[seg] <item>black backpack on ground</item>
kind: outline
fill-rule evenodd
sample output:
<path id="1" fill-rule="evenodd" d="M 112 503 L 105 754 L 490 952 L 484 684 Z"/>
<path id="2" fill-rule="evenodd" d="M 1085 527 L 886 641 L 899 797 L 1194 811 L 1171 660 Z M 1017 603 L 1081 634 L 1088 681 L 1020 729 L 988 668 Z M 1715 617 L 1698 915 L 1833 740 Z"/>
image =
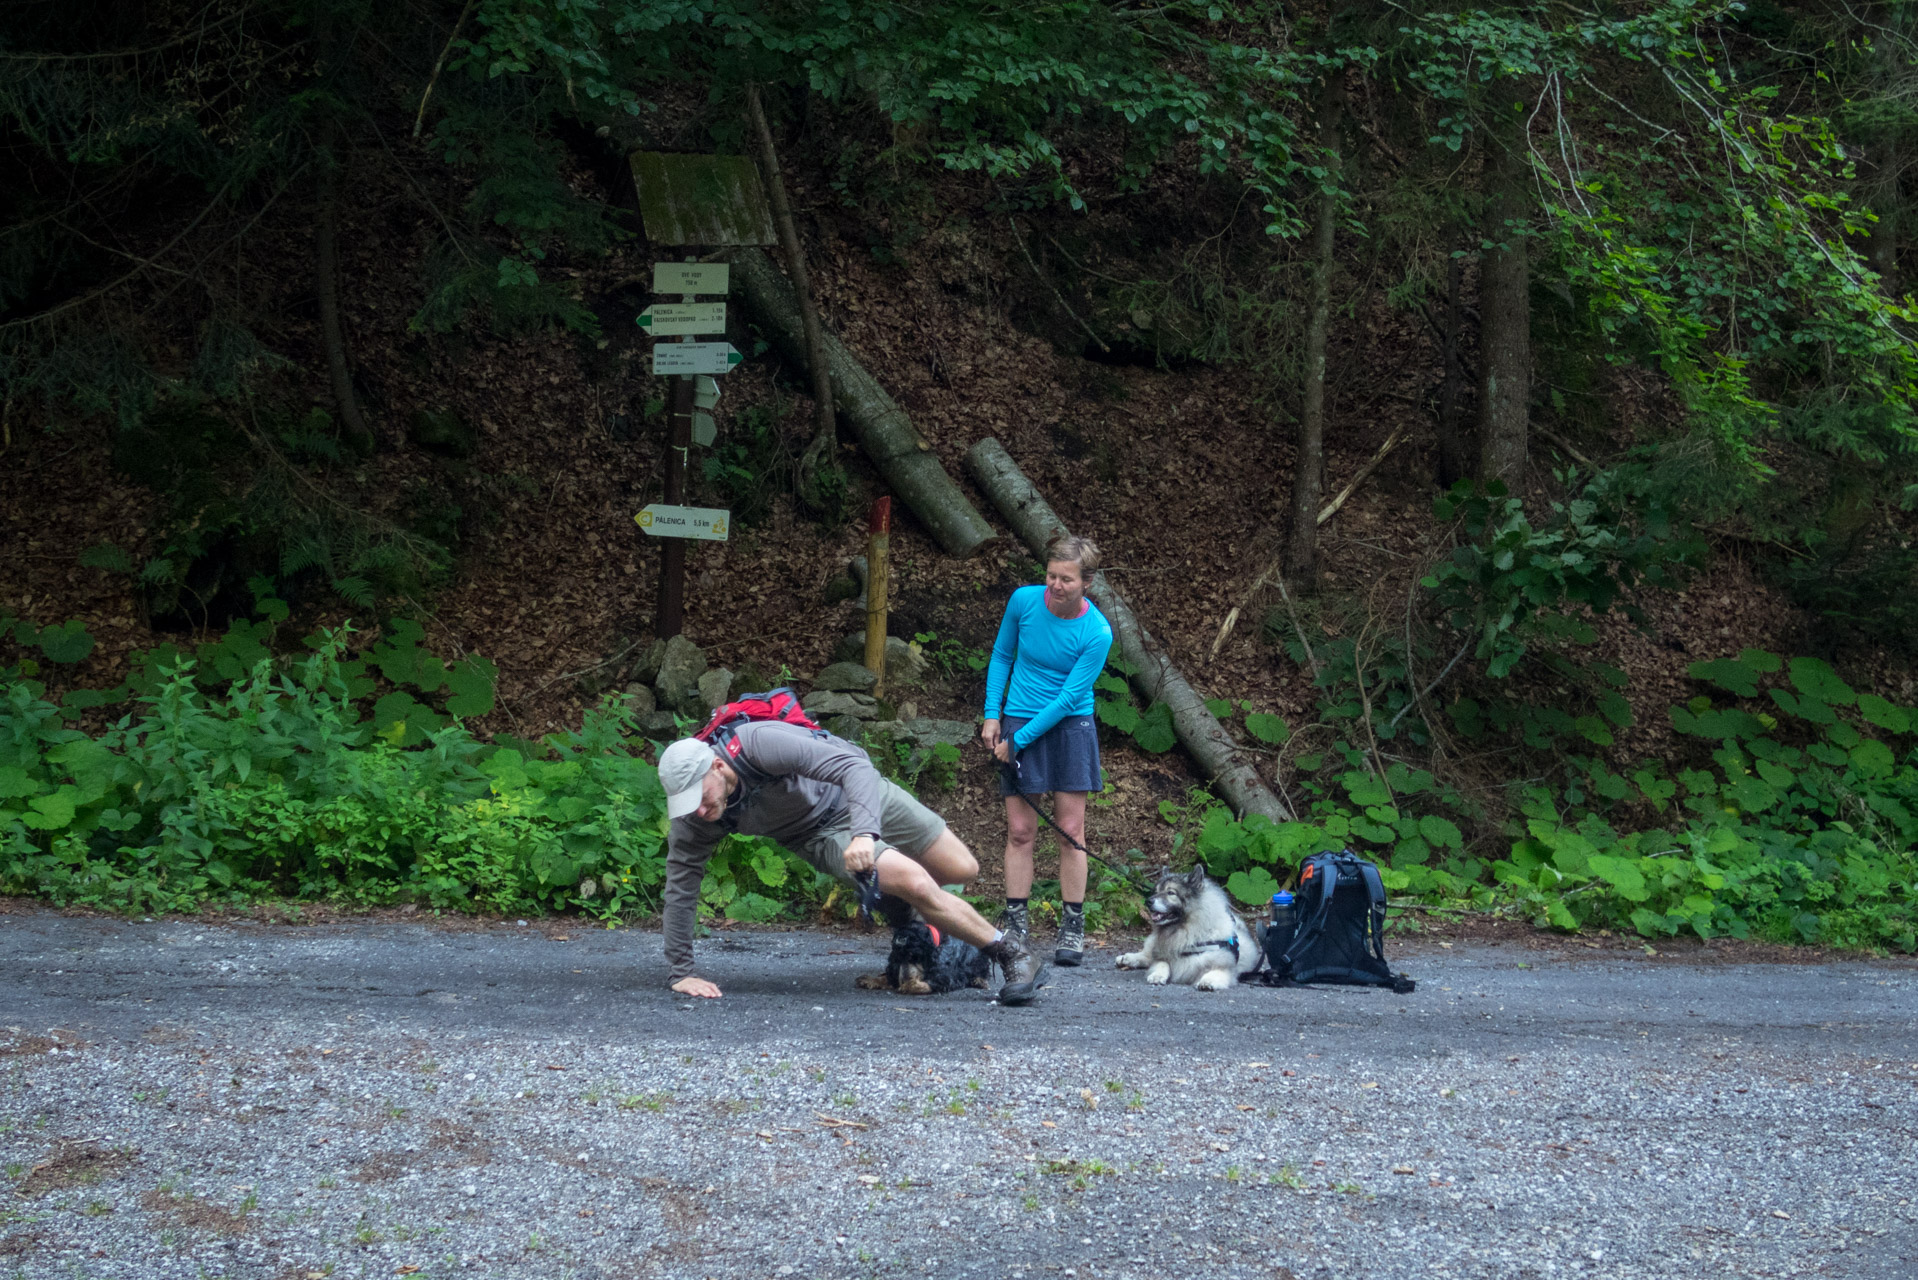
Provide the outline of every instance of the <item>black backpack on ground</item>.
<path id="1" fill-rule="evenodd" d="M 1264 931 L 1265 981 L 1273 985 L 1324 983 L 1388 987 L 1404 995 L 1415 989 L 1414 981 L 1391 971 L 1383 955 L 1383 933 L 1387 907 L 1386 893 L 1376 865 L 1347 851 L 1314 855 L 1301 865 L 1294 909 L 1295 924 L 1287 935 L 1280 926 L 1268 924 Z"/>

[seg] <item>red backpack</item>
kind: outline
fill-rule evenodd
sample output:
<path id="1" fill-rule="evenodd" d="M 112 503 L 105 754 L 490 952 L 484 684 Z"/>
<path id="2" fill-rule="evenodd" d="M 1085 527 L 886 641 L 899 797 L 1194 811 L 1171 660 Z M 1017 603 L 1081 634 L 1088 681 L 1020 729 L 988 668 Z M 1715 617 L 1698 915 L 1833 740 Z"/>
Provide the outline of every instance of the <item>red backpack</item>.
<path id="1" fill-rule="evenodd" d="M 742 723 L 781 722 L 803 728 L 821 739 L 831 735 L 802 710 L 798 698 L 790 688 L 782 687 L 763 693 L 751 693 L 717 708 L 708 723 L 693 735 L 697 739 L 723 749 L 731 763 L 741 760 L 741 751 L 734 729 Z"/>

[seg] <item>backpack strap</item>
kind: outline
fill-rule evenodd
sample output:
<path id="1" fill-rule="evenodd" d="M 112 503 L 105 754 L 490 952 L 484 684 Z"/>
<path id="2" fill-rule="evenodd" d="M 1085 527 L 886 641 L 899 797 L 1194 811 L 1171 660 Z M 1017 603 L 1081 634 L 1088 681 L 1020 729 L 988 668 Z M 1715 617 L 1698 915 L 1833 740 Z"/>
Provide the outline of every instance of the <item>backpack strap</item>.
<path id="1" fill-rule="evenodd" d="M 1232 936 L 1195 944 L 1184 949 L 1179 953 L 1181 957 L 1191 957 L 1215 950 L 1229 950 L 1237 960 L 1240 954 L 1240 945 L 1236 933 Z"/>
<path id="2" fill-rule="evenodd" d="M 1368 861 L 1360 861 L 1357 867 L 1369 892 L 1368 932 L 1371 948 L 1376 957 L 1383 962 L 1383 928 L 1386 915 L 1387 899 L 1381 876 L 1375 864 Z"/>

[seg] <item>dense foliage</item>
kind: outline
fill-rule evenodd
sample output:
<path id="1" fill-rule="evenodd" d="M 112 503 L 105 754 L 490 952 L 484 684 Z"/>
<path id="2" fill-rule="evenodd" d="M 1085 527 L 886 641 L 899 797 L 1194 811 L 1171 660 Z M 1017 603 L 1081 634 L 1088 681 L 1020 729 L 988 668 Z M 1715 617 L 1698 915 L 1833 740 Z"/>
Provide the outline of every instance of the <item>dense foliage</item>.
<path id="1" fill-rule="evenodd" d="M 0 681 L 0 891 L 119 911 L 167 911 L 266 898 L 321 899 L 368 905 L 408 902 L 441 909 L 508 913 L 571 910 L 613 922 L 655 910 L 664 876 L 665 798 L 627 707 L 615 697 L 588 713 L 580 728 L 533 742 L 481 742 L 458 719 L 491 707 L 490 681 L 473 686 L 454 671 L 446 716 L 413 698 L 449 674 L 415 645 L 419 633 L 402 625 L 363 658 L 348 657 L 344 633 L 315 637 L 311 654 L 287 663 L 261 655 L 239 668 L 255 637 L 244 627 L 209 649 L 216 671 L 178 653 L 149 655 L 131 713 L 91 736 L 67 723 L 73 714 L 43 699 L 43 686 L 15 672 Z M 762 841 L 733 838 L 717 851 L 702 895 L 705 908 L 737 919 L 760 920 L 827 896 L 830 887 L 807 864 Z M 372 701 L 374 673 L 404 688 Z M 60 637 L 47 637 L 48 653 L 69 657 Z"/>

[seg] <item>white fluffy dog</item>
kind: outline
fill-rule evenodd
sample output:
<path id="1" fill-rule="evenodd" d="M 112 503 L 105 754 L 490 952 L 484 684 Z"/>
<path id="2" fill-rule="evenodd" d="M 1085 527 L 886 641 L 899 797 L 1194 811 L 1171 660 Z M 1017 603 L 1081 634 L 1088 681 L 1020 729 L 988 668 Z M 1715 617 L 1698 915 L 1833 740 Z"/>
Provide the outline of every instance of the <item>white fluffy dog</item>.
<path id="1" fill-rule="evenodd" d="M 1209 879 L 1202 864 L 1182 875 L 1163 869 L 1144 910 L 1153 927 L 1140 950 L 1117 957 L 1116 966 L 1123 969 L 1147 968 L 1146 982 L 1155 985 L 1173 983 L 1194 985 L 1198 990 L 1215 991 L 1229 987 L 1260 965 L 1261 942 L 1234 908 L 1224 890 Z"/>

